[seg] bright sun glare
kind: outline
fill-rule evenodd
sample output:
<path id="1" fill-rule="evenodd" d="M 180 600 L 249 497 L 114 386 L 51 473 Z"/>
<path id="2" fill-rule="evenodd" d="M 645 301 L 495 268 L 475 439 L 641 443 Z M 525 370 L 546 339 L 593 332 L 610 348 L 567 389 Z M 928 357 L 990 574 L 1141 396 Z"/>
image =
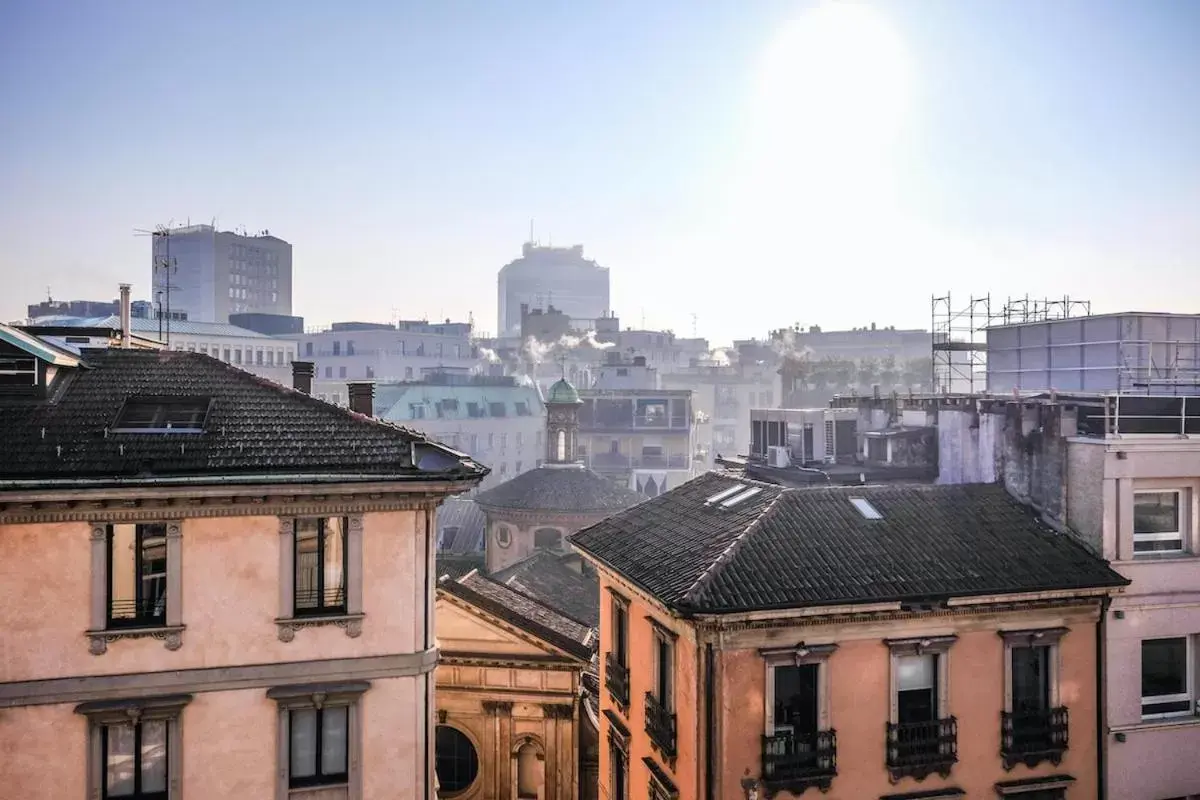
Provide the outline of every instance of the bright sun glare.
<path id="1" fill-rule="evenodd" d="M 750 111 L 739 204 L 749 223 L 771 229 L 790 220 L 793 226 L 807 216 L 825 217 L 841 208 L 855 208 L 861 230 L 864 203 L 878 202 L 891 183 L 892 148 L 909 104 L 909 63 L 903 44 L 884 19 L 865 4 L 836 0 L 819 5 L 793 20 L 777 34 L 762 57 Z"/>

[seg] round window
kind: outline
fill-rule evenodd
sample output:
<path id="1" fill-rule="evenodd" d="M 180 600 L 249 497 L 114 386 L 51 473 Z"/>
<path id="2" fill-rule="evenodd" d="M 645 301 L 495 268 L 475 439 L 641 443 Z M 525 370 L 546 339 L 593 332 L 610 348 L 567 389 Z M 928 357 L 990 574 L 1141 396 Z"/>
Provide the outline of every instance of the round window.
<path id="1" fill-rule="evenodd" d="M 441 793 L 452 794 L 464 791 L 472 785 L 478 774 L 478 757 L 474 746 L 467 736 L 455 728 L 445 725 L 439 725 L 436 729 L 435 746 L 436 770 Z"/>

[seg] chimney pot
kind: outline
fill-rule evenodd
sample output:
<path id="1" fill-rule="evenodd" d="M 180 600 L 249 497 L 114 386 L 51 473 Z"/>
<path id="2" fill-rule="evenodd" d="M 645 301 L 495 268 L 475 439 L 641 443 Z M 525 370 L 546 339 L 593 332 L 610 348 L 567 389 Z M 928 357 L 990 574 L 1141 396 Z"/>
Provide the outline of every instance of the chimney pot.
<path id="1" fill-rule="evenodd" d="M 314 362 L 294 360 L 292 363 L 293 385 L 294 389 L 305 394 L 311 394 L 313 377 L 315 372 L 315 367 Z"/>
<path id="2" fill-rule="evenodd" d="M 348 382 L 349 407 L 351 411 L 367 416 L 374 416 L 374 403 L 375 385 L 372 381 Z"/>
<path id="3" fill-rule="evenodd" d="M 131 288 L 130 284 L 124 283 L 119 284 L 120 298 L 120 321 L 122 341 L 121 345 L 123 349 L 129 349 L 131 346 L 131 301 L 130 294 Z"/>

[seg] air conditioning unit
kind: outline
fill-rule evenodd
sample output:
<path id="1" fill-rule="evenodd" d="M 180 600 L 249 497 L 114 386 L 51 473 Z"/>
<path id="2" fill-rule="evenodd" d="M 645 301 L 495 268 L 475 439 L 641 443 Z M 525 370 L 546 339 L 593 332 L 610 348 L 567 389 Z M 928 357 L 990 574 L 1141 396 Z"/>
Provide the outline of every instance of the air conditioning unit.
<path id="1" fill-rule="evenodd" d="M 791 462 L 788 448 L 784 446 L 768 446 L 768 462 L 771 467 L 785 468 L 790 466 Z"/>

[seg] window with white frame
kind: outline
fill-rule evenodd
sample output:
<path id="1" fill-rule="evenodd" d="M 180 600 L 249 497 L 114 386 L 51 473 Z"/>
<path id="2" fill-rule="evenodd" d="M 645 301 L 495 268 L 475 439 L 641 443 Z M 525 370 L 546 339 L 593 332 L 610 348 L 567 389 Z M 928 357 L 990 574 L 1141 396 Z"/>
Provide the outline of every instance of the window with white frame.
<path id="1" fill-rule="evenodd" d="M 1152 490 L 1134 492 L 1133 525 L 1134 556 L 1155 553 L 1178 553 L 1184 550 L 1183 522 L 1184 492 L 1180 490 Z"/>
<path id="2" fill-rule="evenodd" d="M 1141 691 L 1142 719 L 1149 720 L 1190 716 L 1194 714 L 1194 662 L 1193 643 L 1187 636 L 1143 640 L 1141 644 Z"/>

